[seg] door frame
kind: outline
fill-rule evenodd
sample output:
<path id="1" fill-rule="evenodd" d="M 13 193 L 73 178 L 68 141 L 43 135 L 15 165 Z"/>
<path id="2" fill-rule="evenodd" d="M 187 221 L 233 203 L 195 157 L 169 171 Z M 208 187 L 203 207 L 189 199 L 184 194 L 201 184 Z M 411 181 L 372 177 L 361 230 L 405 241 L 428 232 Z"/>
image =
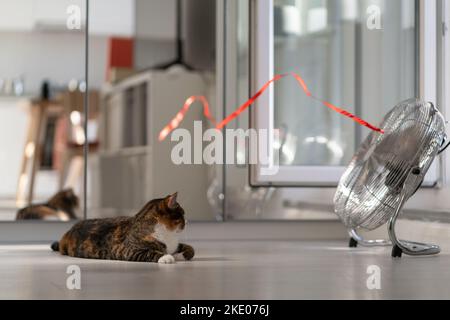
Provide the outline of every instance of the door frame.
<path id="1" fill-rule="evenodd" d="M 250 0 L 250 7 L 250 39 L 250 50 L 252 58 L 250 64 L 250 82 L 251 92 L 255 92 L 274 76 L 274 41 L 273 0 L 260 1 L 256 0 Z M 437 105 L 437 49 L 437 6 L 436 1 L 416 0 L 416 6 L 419 10 L 418 25 L 418 44 L 419 57 L 418 61 L 419 85 L 419 96 L 423 99 Z M 342 166 L 279 166 L 278 172 L 270 175 L 264 174 L 266 167 L 259 164 L 249 164 L 250 174 L 249 180 L 251 185 L 257 187 L 271 186 L 280 187 L 336 187 L 346 167 Z M 273 136 L 274 116 L 274 88 L 270 85 L 265 94 L 261 95 L 250 110 L 250 128 L 267 130 L 269 134 L 267 139 L 268 147 L 269 168 L 275 166 L 273 151 L 274 140 Z M 423 187 L 438 187 L 444 169 L 443 164 L 438 161 L 432 165 L 426 176 Z"/>

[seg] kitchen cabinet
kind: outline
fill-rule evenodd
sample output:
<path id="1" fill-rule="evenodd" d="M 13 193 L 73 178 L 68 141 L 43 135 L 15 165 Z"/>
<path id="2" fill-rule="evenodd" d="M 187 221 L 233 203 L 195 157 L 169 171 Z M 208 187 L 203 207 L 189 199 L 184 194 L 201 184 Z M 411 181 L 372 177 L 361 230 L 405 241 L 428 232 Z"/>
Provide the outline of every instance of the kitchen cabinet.
<path id="1" fill-rule="evenodd" d="M 0 0 L 0 31 L 28 31 L 32 30 L 33 26 L 33 0 Z"/>
<path id="2" fill-rule="evenodd" d="M 135 0 L 90 0 L 90 33 L 94 35 L 118 36 L 131 37 L 135 36 Z"/>
<path id="3" fill-rule="evenodd" d="M 0 31 L 68 31 L 66 24 L 69 14 L 66 10 L 72 5 L 78 5 L 81 9 L 81 17 L 82 25 L 85 25 L 85 0 L 0 0 Z M 90 34 L 94 35 L 111 36 L 123 36 L 130 37 L 135 35 L 135 0 L 90 0 Z"/>
<path id="4" fill-rule="evenodd" d="M 154 0 L 150 1 L 146 0 L 136 0 L 136 37 L 140 39 L 163 40 L 174 40 L 176 37 L 176 0 Z"/>

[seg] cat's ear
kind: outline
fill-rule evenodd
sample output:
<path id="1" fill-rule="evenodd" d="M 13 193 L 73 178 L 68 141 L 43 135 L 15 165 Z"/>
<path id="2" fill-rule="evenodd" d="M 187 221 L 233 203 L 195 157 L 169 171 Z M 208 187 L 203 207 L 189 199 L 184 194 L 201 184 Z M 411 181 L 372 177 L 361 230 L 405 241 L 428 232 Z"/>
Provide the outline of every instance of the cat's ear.
<path id="1" fill-rule="evenodd" d="M 72 198 L 75 197 L 75 194 L 73 189 L 71 188 L 69 188 L 63 191 L 64 197 L 68 198 Z"/>
<path id="2" fill-rule="evenodd" d="M 175 209 L 177 204 L 177 196 L 178 192 L 175 192 L 175 193 L 171 195 L 166 198 L 167 207 L 170 209 Z"/>

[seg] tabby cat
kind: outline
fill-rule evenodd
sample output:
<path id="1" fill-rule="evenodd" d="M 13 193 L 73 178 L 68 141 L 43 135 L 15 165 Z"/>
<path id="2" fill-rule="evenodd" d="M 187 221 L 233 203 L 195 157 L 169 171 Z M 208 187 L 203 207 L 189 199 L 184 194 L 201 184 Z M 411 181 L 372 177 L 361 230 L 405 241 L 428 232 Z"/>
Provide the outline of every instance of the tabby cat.
<path id="1" fill-rule="evenodd" d="M 191 246 L 178 242 L 178 235 L 185 227 L 184 211 L 177 202 L 177 193 L 164 198 L 151 200 L 133 217 L 121 217 L 83 220 L 74 225 L 69 231 L 65 233 L 59 242 L 55 242 L 50 246 L 54 251 L 58 251 L 63 255 L 84 258 L 167 263 L 175 263 L 175 256 L 180 256 L 187 260 L 191 260 L 194 255 L 194 250 Z"/>
<path id="2" fill-rule="evenodd" d="M 21 209 L 17 213 L 16 220 L 27 220 L 34 219 L 45 220 L 49 219 L 66 221 L 76 219 L 75 211 L 79 204 L 79 200 L 72 188 L 62 190 L 57 193 L 45 203 L 39 204 L 34 204 Z"/>

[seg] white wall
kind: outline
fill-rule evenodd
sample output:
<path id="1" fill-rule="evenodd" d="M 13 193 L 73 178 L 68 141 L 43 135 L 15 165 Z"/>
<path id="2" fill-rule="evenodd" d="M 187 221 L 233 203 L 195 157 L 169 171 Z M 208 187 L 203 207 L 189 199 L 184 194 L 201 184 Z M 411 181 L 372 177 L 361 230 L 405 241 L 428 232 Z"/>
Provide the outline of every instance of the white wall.
<path id="1" fill-rule="evenodd" d="M 25 92 L 27 96 L 39 96 L 41 82 L 46 79 L 64 86 L 71 78 L 84 79 L 85 53 L 84 45 L 85 37 L 83 32 L 60 30 L 54 31 L 34 29 L 35 18 L 45 21 L 62 21 L 66 14 L 64 10 L 67 3 L 81 4 L 82 0 L 39 0 L 19 0 L 12 2 L 8 0 L 0 0 L 0 41 L 2 50 L 0 50 L 0 78 L 11 78 L 23 76 L 25 81 Z M 89 74 L 90 88 L 99 88 L 104 82 L 106 71 L 108 38 L 110 35 L 131 36 L 137 32 L 135 55 L 136 68 L 141 69 L 170 61 L 175 55 L 174 37 L 175 33 L 175 0 L 166 0 L 138 1 L 139 6 L 137 10 L 139 21 L 139 29 L 135 24 L 135 0 L 114 0 L 114 5 L 108 0 L 93 0 L 91 4 L 91 24 Z M 0 180 L 0 198 L 11 198 L 15 196 L 19 171 L 27 126 L 27 112 L 17 107 L 17 99 L 5 98 L 0 96 Z M 56 179 L 48 174 L 40 174 L 37 186 L 37 193 L 41 195 L 51 194 L 56 187 Z M 57 7 L 51 4 L 58 1 Z"/>
<path id="2" fill-rule="evenodd" d="M 136 16 L 136 36 L 139 38 L 162 40 L 174 39 L 176 34 L 176 5 L 175 0 L 135 0 Z"/>
<path id="3" fill-rule="evenodd" d="M 26 98 L 0 97 L 0 194 L 0 208 L 4 208 L 10 206 L 14 206 L 17 187 L 28 127 L 29 119 L 28 115 L 29 109 L 29 104 Z M 58 187 L 58 177 L 55 171 L 47 171 L 39 171 L 36 177 L 34 195 L 36 201 L 41 201 L 48 198 L 56 192 Z"/>
<path id="4" fill-rule="evenodd" d="M 43 79 L 49 79 L 53 82 L 64 84 L 73 78 L 80 79 L 84 79 L 84 35 L 80 33 L 70 34 L 56 32 L 52 33 L 26 32 L 0 32 L 0 42 L 2 45 L 2 50 L 0 50 L 0 78 L 4 78 L 15 77 L 23 75 L 25 80 L 25 90 L 27 94 L 35 94 L 39 93 L 41 83 Z M 92 37 L 90 41 L 91 49 L 90 62 L 91 60 L 90 78 L 91 84 L 95 87 L 100 86 L 104 79 L 105 74 L 106 62 L 107 39 L 104 37 Z"/>
<path id="5" fill-rule="evenodd" d="M 16 191 L 22 157 L 24 145 L 26 137 L 26 129 L 27 123 L 26 110 L 17 107 L 19 100 L 14 98 L 0 98 L 0 182 L 0 198 L 12 198 Z"/>

